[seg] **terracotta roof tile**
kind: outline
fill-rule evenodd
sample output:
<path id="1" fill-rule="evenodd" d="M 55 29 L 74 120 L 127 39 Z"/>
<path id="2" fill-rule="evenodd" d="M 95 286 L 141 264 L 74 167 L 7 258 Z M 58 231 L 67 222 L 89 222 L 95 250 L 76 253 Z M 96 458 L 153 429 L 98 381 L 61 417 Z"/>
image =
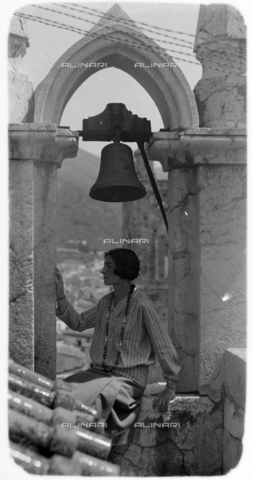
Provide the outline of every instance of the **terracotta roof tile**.
<path id="1" fill-rule="evenodd" d="M 9 365 L 9 423 L 10 453 L 16 463 L 20 465 L 30 473 L 43 475 L 43 474 L 91 476 L 120 476 L 120 467 L 106 461 L 111 449 L 111 441 L 104 433 L 102 420 L 94 409 L 85 405 L 74 397 L 71 384 L 60 380 L 52 381 L 26 368 L 11 361 Z"/>

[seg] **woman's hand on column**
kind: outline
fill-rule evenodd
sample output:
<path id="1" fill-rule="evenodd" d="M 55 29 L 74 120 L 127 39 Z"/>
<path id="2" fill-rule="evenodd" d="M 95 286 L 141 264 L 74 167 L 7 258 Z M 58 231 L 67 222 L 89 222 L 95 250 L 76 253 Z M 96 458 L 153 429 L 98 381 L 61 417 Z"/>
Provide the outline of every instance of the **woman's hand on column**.
<path id="1" fill-rule="evenodd" d="M 56 293 L 57 300 L 58 299 L 60 299 L 64 297 L 65 296 L 64 289 L 64 283 L 62 275 L 60 271 L 56 266 L 54 271 L 55 275 Z"/>

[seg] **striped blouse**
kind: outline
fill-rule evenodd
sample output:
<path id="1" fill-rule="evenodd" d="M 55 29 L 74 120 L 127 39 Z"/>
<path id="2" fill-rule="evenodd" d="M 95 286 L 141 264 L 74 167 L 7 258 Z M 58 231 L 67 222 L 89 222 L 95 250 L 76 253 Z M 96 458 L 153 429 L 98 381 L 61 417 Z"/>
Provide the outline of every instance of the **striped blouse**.
<path id="1" fill-rule="evenodd" d="M 155 308 L 142 292 L 135 288 L 131 297 L 129 310 L 126 323 L 120 361 L 116 368 L 114 365 L 120 340 L 120 334 L 126 305 L 127 297 L 123 298 L 115 307 L 112 303 L 110 315 L 107 349 L 106 366 L 113 367 L 113 372 L 120 374 L 145 387 L 147 382 L 148 372 L 148 366 L 155 363 L 155 357 L 157 358 L 163 371 L 163 376 L 167 383 L 166 390 L 175 391 L 178 374 L 181 369 L 181 365 L 174 346 L 168 334 L 163 326 Z M 102 298 L 96 306 L 79 314 L 65 298 L 58 301 L 56 312 L 57 317 L 73 330 L 80 331 L 95 327 L 93 335 L 90 356 L 94 366 L 102 366 L 105 338 L 105 327 L 110 297 L 110 293 Z"/>

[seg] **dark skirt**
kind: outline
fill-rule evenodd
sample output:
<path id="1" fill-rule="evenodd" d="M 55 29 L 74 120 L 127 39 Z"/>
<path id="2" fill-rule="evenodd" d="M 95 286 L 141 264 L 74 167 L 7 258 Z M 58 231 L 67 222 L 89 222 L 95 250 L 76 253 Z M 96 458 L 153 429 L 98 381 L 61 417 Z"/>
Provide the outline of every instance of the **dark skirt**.
<path id="1" fill-rule="evenodd" d="M 92 406 L 97 410 L 99 415 L 106 423 L 105 432 L 111 432 L 116 440 L 115 432 L 125 433 L 124 438 L 129 441 L 133 434 L 133 429 L 129 430 L 132 425 L 137 421 L 141 405 L 141 398 L 145 388 L 133 382 L 129 379 L 115 373 L 109 373 L 94 367 L 84 371 L 79 372 L 64 379 L 64 381 L 71 383 L 76 396 L 88 406 Z M 119 444 L 119 441 L 112 442 Z"/>

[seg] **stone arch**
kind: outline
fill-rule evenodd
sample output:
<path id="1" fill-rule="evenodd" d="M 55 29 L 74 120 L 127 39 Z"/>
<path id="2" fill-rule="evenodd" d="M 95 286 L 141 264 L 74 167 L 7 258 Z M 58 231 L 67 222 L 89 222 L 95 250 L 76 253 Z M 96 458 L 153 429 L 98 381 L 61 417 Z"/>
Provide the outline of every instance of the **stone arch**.
<path id="1" fill-rule="evenodd" d="M 144 88 L 154 101 L 161 115 L 165 127 L 175 128 L 180 125 L 187 127 L 199 126 L 199 119 L 195 99 L 187 80 L 178 66 L 150 67 L 135 67 L 136 62 L 146 65 L 168 63 L 175 63 L 172 57 L 154 42 L 141 32 L 120 7 L 116 3 L 104 16 L 91 31 L 66 51 L 58 60 L 45 78 L 38 86 L 35 92 L 35 102 L 34 123 L 52 123 L 59 125 L 62 114 L 66 105 L 72 96 L 85 80 L 102 68 L 91 67 L 73 67 L 79 63 L 87 64 L 92 63 L 107 63 L 107 68 L 116 67 L 131 75 Z M 116 22 L 111 16 L 119 18 Z M 71 67 L 61 66 L 68 63 Z"/>

